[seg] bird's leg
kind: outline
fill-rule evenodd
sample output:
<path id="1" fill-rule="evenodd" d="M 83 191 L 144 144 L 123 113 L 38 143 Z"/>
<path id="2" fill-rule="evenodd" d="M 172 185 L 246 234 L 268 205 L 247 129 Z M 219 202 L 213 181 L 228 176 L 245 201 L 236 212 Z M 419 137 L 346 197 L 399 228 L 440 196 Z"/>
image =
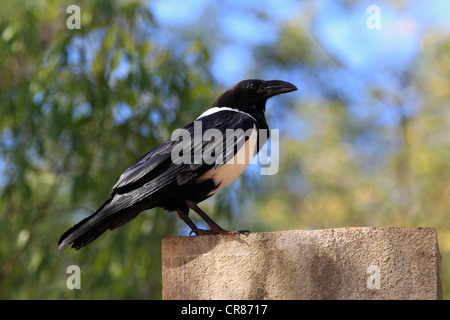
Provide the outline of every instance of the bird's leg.
<path id="1" fill-rule="evenodd" d="M 247 230 L 235 231 L 228 231 L 222 228 L 217 224 L 202 210 L 197 206 L 197 204 L 191 201 L 187 200 L 186 203 L 190 209 L 191 209 L 197 213 L 208 225 L 211 229 L 212 230 L 201 230 L 197 229 L 198 233 L 193 230 L 197 235 L 202 234 L 246 234 L 251 233 Z"/>
<path id="2" fill-rule="evenodd" d="M 197 236 L 199 233 L 199 231 L 205 231 L 198 228 L 190 218 L 189 218 L 187 213 L 186 213 L 182 210 L 177 208 L 176 210 L 178 214 L 179 217 L 190 227 L 192 231 L 191 232 L 195 233 Z"/>
<path id="3" fill-rule="evenodd" d="M 218 234 L 222 233 L 226 233 L 227 231 L 223 229 L 217 224 L 203 211 L 193 202 L 191 201 L 186 201 L 187 204 L 189 208 L 196 212 L 208 225 L 213 233 L 217 233 Z"/>
<path id="4" fill-rule="evenodd" d="M 193 233 L 197 234 L 195 235 L 210 234 L 215 234 L 217 233 L 211 230 L 207 230 L 199 229 L 190 218 L 189 218 L 187 213 L 186 213 L 182 210 L 177 208 L 176 210 L 178 214 L 178 215 L 191 229 L 190 235 Z"/>

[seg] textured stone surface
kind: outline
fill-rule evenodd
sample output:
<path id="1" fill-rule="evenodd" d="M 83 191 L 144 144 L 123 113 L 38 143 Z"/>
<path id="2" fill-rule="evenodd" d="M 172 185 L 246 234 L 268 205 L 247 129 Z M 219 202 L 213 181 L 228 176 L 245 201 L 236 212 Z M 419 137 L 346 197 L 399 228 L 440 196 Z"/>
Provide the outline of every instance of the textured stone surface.
<path id="1" fill-rule="evenodd" d="M 369 228 L 345 228 L 307 231 L 298 230 L 227 236 L 210 235 L 187 237 L 169 237 L 162 240 L 163 299 L 442 299 L 441 276 L 441 264 L 435 228 Z"/>

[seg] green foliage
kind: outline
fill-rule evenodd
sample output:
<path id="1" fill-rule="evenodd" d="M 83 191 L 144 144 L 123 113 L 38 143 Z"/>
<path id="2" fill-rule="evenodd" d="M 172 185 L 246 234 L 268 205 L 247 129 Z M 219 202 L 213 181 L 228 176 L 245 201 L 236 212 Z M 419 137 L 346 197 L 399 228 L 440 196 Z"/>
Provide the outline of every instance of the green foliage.
<path id="1" fill-rule="evenodd" d="M 136 222 L 106 237 L 95 246 L 77 252 L 57 250 L 57 239 L 68 227 L 94 210 L 106 200 L 113 185 L 123 171 L 141 155 L 167 138 L 170 132 L 191 120 L 193 114 L 200 114 L 215 94 L 211 77 L 204 69 L 195 66 L 207 64 L 207 56 L 200 45 L 193 45 L 185 52 L 175 53 L 152 39 L 158 30 L 149 10 L 137 2 L 105 1 L 87 1 L 82 3 L 82 29 L 66 29 L 66 9 L 70 2 L 10 2 L 4 9 L 0 25 L 1 44 L 0 48 L 1 148 L 2 158 L 6 159 L 0 205 L 0 262 L 0 298 L 160 298 L 160 238 L 174 232 L 174 219 L 158 210 L 138 218 Z M 73 263 L 81 267 L 84 288 L 81 293 L 69 290 L 65 287 L 66 268 Z"/>

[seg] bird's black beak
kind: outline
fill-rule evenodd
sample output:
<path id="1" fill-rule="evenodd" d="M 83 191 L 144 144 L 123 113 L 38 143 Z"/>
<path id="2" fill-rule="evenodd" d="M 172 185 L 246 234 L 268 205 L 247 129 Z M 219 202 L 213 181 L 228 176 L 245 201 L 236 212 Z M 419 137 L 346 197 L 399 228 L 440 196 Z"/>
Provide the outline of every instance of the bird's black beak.
<path id="1" fill-rule="evenodd" d="M 263 97 L 264 98 L 270 98 L 276 95 L 277 95 L 298 90 L 296 86 L 288 82 L 283 81 L 279 80 L 272 80 L 268 81 L 264 81 L 260 86 L 258 90 L 258 94 L 259 92 Z"/>

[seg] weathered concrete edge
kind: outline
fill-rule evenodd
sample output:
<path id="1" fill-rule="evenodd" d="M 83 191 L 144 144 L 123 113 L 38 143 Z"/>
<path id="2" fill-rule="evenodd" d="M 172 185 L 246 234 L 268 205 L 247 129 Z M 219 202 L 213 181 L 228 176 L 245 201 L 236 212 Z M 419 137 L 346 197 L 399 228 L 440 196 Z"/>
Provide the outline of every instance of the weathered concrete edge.
<path id="1" fill-rule="evenodd" d="M 342 227 L 340 228 L 317 229 L 311 230 L 297 230 L 297 229 L 277 231 L 251 233 L 251 235 L 261 236 L 263 239 L 270 234 L 282 234 L 288 232 L 298 231 L 315 233 L 326 232 L 339 232 L 366 229 L 369 231 L 375 231 L 379 232 L 386 231 L 386 232 L 398 230 L 412 229 L 421 230 L 425 232 L 431 232 L 435 240 L 436 245 L 435 249 L 436 265 L 437 266 L 435 278 L 437 282 L 435 285 L 437 294 L 436 299 L 443 300 L 442 275 L 442 257 L 440 253 L 438 241 L 437 232 L 434 227 Z M 229 239 L 239 237 L 247 237 L 244 235 L 237 236 L 237 235 L 228 236 L 228 235 L 223 236 L 219 235 L 205 235 L 201 236 L 176 236 L 164 237 L 161 244 L 163 251 L 165 246 L 181 245 L 186 241 L 199 241 L 203 237 L 210 238 L 205 241 L 219 241 L 222 239 Z"/>

